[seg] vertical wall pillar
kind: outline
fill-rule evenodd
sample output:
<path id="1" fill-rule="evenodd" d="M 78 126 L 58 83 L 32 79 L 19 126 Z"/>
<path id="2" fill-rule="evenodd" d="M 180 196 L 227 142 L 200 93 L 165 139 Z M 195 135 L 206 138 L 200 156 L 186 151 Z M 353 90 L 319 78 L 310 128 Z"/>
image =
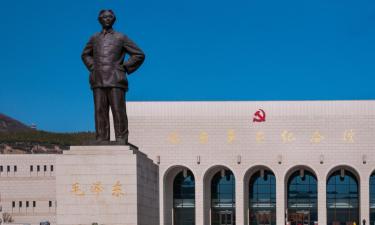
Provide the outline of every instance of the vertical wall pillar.
<path id="1" fill-rule="evenodd" d="M 285 191 L 284 176 L 279 174 L 276 174 L 275 172 L 276 180 L 276 221 L 277 225 L 284 225 L 285 223 L 285 203 L 286 205 L 285 198 Z"/>
<path id="2" fill-rule="evenodd" d="M 243 187 L 244 187 L 243 181 L 243 177 L 237 176 L 236 179 L 235 186 L 236 184 L 235 189 L 236 211 L 236 224 L 244 224 L 244 191 Z"/>
<path id="3" fill-rule="evenodd" d="M 249 225 L 249 182 L 250 176 L 248 176 L 244 175 L 243 189 L 244 191 L 243 196 L 243 206 L 244 206 L 243 210 L 244 216 L 243 214 L 244 221 L 243 225 Z"/>
<path id="4" fill-rule="evenodd" d="M 165 171 L 159 170 L 163 172 L 159 173 L 159 205 L 160 225 L 164 225 L 165 223 L 164 214 L 165 214 L 164 197 L 165 190 L 164 185 L 164 177 Z"/>
<path id="5" fill-rule="evenodd" d="M 317 208 L 318 206 L 318 223 L 321 224 L 327 224 L 327 215 L 326 196 L 326 177 L 323 175 L 317 177 L 318 181 L 318 203 Z"/>
<path id="6" fill-rule="evenodd" d="M 370 208 L 369 201 L 369 178 L 371 176 L 366 173 L 366 174 L 360 174 L 361 176 L 359 181 L 360 189 L 360 206 L 359 204 L 360 210 L 359 208 L 360 212 L 359 224 L 362 224 L 362 220 L 364 219 L 366 220 L 366 224 L 369 224 L 369 206 Z"/>
<path id="7" fill-rule="evenodd" d="M 195 215 L 196 225 L 204 225 L 203 216 L 204 218 L 204 196 L 203 191 L 204 193 L 204 187 L 203 176 L 201 176 L 195 175 Z"/>

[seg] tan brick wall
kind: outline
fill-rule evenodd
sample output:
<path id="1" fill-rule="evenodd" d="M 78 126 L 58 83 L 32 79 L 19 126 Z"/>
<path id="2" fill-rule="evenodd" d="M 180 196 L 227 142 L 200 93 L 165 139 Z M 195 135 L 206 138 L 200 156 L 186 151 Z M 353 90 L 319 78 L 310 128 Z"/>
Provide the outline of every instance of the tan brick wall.
<path id="1" fill-rule="evenodd" d="M 0 184 L 1 204 L 3 208 L 3 212 L 11 213 L 15 223 L 24 223 L 39 224 L 40 221 L 47 220 L 56 225 L 56 201 L 54 164 L 55 166 L 55 155 L 1 155 L 0 166 L 3 166 L 3 171 L 0 176 Z M 33 172 L 30 171 L 30 166 L 33 165 Z M 37 166 L 39 165 L 40 171 L 37 171 Z M 9 165 L 10 170 L 8 173 L 7 169 Z M 53 171 L 51 171 L 51 165 L 53 165 Z M 44 166 L 46 166 L 46 171 L 44 171 Z M 15 205 L 13 206 L 13 201 Z"/>

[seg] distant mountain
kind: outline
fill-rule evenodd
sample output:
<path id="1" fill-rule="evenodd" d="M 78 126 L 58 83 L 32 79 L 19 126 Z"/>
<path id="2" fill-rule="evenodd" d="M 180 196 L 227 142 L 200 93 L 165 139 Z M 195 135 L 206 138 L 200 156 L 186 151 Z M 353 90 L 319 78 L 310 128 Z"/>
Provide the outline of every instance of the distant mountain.
<path id="1" fill-rule="evenodd" d="M 56 133 L 37 130 L 33 129 L 18 121 L 10 117 L 0 113 L 0 154 L 49 154 L 60 154 L 64 150 L 69 149 L 69 146 L 74 145 L 84 145 L 95 139 L 95 133 L 91 132 L 62 133 Z"/>
<path id="2" fill-rule="evenodd" d="M 8 116 L 1 113 L 0 114 L 0 132 L 26 132 L 34 130 L 32 129 L 28 126 Z"/>

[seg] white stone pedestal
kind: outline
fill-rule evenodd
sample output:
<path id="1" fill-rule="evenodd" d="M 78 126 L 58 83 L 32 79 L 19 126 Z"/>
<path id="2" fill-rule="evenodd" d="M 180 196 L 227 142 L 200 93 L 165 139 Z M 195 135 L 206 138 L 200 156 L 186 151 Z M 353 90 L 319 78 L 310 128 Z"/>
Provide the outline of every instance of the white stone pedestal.
<path id="1" fill-rule="evenodd" d="M 159 225 L 158 174 L 158 167 L 144 154 L 137 150 L 133 150 L 126 146 L 73 146 L 67 151 L 57 157 L 56 167 L 57 225 L 90 225 L 95 222 L 101 225 Z"/>

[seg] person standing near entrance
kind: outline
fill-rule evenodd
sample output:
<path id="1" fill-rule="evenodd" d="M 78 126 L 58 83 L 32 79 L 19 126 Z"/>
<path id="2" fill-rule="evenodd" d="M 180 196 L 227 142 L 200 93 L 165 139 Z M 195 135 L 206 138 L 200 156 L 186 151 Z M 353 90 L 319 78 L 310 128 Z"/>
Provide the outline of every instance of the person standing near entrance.
<path id="1" fill-rule="evenodd" d="M 102 31 L 93 35 L 85 47 L 82 53 L 82 60 L 90 72 L 89 82 L 93 91 L 95 108 L 95 117 L 96 139 L 96 144 L 105 144 L 109 142 L 110 136 L 109 113 L 109 107 L 111 107 L 114 121 L 115 135 L 117 144 L 128 145 L 128 121 L 126 111 L 125 98 L 125 94 L 128 89 L 128 83 L 126 75 L 131 74 L 139 68 L 145 59 L 145 55 L 139 47 L 125 35 L 115 31 L 112 27 L 116 20 L 115 13 L 111 10 L 101 10 L 98 19 L 102 27 Z M 128 60 L 124 61 L 127 54 L 130 56 Z"/>

